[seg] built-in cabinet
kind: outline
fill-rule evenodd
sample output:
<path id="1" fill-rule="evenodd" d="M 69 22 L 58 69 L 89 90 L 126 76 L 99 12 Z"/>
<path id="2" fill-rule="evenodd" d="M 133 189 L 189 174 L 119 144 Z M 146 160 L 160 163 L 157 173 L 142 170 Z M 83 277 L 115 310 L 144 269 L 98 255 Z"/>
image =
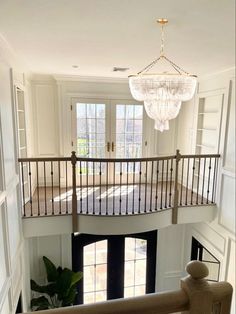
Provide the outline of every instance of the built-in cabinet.
<path id="1" fill-rule="evenodd" d="M 224 94 L 221 92 L 212 92 L 208 93 L 200 93 L 198 99 L 198 118 L 197 125 L 196 148 L 196 154 L 213 154 L 219 152 L 219 143 L 222 108 L 224 100 Z"/>
<path id="2" fill-rule="evenodd" d="M 17 140 L 18 146 L 18 154 L 17 154 L 19 158 L 28 158 L 27 135 L 26 113 L 25 98 L 25 91 L 17 86 L 14 86 L 15 92 L 15 104 L 16 122 L 17 134 L 18 142 Z M 23 169 L 19 169 L 20 174 L 24 172 L 24 182 L 21 188 L 23 193 L 26 200 L 29 200 L 29 194 L 28 169 L 28 165 L 25 163 L 21 166 L 25 168 Z"/>
<path id="3" fill-rule="evenodd" d="M 20 158 L 24 158 L 27 157 L 27 149 L 26 132 L 26 128 L 25 109 L 25 102 L 24 91 L 17 87 L 15 88 L 16 96 L 16 102 L 17 122 L 18 138 L 18 142 L 19 148 L 18 146 L 19 151 L 18 154 Z"/>

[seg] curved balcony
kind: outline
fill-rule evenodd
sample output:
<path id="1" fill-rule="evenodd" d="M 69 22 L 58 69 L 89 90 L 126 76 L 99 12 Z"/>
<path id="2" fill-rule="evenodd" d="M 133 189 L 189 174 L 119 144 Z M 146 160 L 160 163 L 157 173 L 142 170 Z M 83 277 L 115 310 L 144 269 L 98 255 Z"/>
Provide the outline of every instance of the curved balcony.
<path id="1" fill-rule="evenodd" d="M 157 223 L 155 213 L 161 213 L 169 223 L 192 222 L 185 219 L 187 208 L 191 214 L 191 207 L 203 207 L 215 204 L 219 155 L 181 155 L 178 150 L 176 155 L 170 156 L 133 159 L 96 159 L 78 158 L 73 151 L 71 157 L 45 158 L 19 158 L 21 173 L 22 197 L 22 212 L 24 218 L 45 217 L 72 216 L 73 231 L 82 230 L 77 226 L 81 220 L 87 225 L 92 223 L 91 228 L 107 222 L 106 218 L 113 217 L 120 220 L 120 224 L 129 224 L 127 218 L 136 216 L 137 220 L 144 221 L 144 215 L 150 223 L 155 221 L 155 227 Z M 109 219 L 110 233 L 115 227 Z M 96 222 L 90 218 L 96 218 Z"/>

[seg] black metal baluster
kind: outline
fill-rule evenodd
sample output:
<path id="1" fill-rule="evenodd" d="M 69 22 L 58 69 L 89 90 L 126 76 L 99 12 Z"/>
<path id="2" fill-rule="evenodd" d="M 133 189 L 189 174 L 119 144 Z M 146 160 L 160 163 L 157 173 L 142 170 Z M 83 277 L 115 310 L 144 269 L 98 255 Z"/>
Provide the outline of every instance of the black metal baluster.
<path id="1" fill-rule="evenodd" d="M 168 177 L 169 165 L 169 161 L 167 158 L 166 163 L 167 163 L 166 170 L 166 180 L 165 195 L 165 208 L 167 208 L 167 199 L 168 193 L 167 195 L 168 191 Z"/>
<path id="2" fill-rule="evenodd" d="M 138 208 L 138 212 L 140 215 L 141 200 L 141 183 L 142 169 L 142 163 L 140 160 L 139 178 L 139 195 L 138 202 L 139 200 Z"/>
<path id="3" fill-rule="evenodd" d="M 169 207 L 171 207 L 172 195 L 172 183 L 173 169 L 173 157 L 171 160 L 170 176 L 170 185 L 169 200 Z"/>
<path id="4" fill-rule="evenodd" d="M 45 208 L 44 215 L 48 214 L 47 213 L 47 195 L 46 180 L 46 165 L 45 160 L 43 164 L 44 166 L 44 172 L 43 170 L 44 174 L 44 194 L 45 204 Z"/>
<path id="5" fill-rule="evenodd" d="M 106 166 L 106 215 L 108 215 L 108 181 L 109 179 L 108 174 L 109 164 L 107 161 Z"/>
<path id="6" fill-rule="evenodd" d="M 207 196 L 207 205 L 209 202 L 209 194 L 210 190 L 209 192 L 210 186 L 210 181 L 211 167 L 211 157 L 209 163 L 208 179 Z"/>
<path id="7" fill-rule="evenodd" d="M 79 164 L 80 170 L 79 168 L 80 178 L 80 212 L 83 213 L 83 209 L 82 194 L 83 196 L 82 191 L 82 163 L 80 160 Z"/>
<path id="8" fill-rule="evenodd" d="M 29 162 L 29 181 L 30 195 L 31 212 L 31 216 L 33 216 L 32 199 L 32 183 L 31 176 L 32 178 L 31 167 L 31 162 Z"/>
<path id="9" fill-rule="evenodd" d="M 152 212 L 152 198 L 153 190 L 152 192 L 153 186 L 153 171 L 154 163 L 152 160 L 151 165 L 151 184 L 150 199 L 150 207 L 149 211 Z"/>
<path id="10" fill-rule="evenodd" d="M 61 208 L 62 210 L 61 205 L 61 174 L 60 165 L 60 161 L 58 161 L 58 172 L 59 186 L 59 214 L 60 214 L 62 213 Z"/>
<path id="11" fill-rule="evenodd" d="M 206 162 L 206 158 L 204 158 L 204 162 L 203 177 L 202 192 L 201 204 L 203 204 L 204 192 L 205 178 L 205 174 Z"/>
<path id="12" fill-rule="evenodd" d="M 119 205 L 119 215 L 121 215 L 122 211 L 121 213 L 122 198 L 122 162 L 120 162 L 120 190 Z"/>
<path id="13" fill-rule="evenodd" d="M 216 158 L 214 158 L 214 166 L 213 177 L 212 188 L 211 199 L 211 203 L 213 203 L 214 193 L 215 178 L 216 172 Z"/>
<path id="14" fill-rule="evenodd" d="M 126 166 L 127 170 L 127 187 L 126 192 L 127 190 L 126 197 L 126 215 L 128 215 L 128 202 L 129 188 L 129 162 L 127 162 L 127 168 Z"/>
<path id="15" fill-rule="evenodd" d="M 189 204 L 188 203 L 188 188 L 189 174 L 189 170 L 190 158 L 188 158 L 187 171 L 187 175 L 186 190 L 186 194 L 185 205 Z"/>
<path id="16" fill-rule="evenodd" d="M 53 169 L 53 162 L 51 162 L 51 185 L 52 199 L 52 213 L 54 216 L 54 181 L 53 174 L 54 176 Z"/>
<path id="17" fill-rule="evenodd" d="M 144 207 L 144 211 L 146 214 L 147 210 L 146 208 L 147 198 L 147 184 L 148 170 L 148 163 L 146 160 L 146 166 L 145 173 L 146 171 L 145 176 L 145 194 Z"/>
<path id="18" fill-rule="evenodd" d="M 89 185 L 88 181 L 88 177 L 89 167 L 88 161 L 86 161 L 86 192 L 87 190 L 86 197 L 86 214 L 89 214 L 89 190 L 88 185 Z"/>
<path id="19" fill-rule="evenodd" d="M 180 199 L 180 205 L 182 205 L 182 201 L 183 189 L 183 181 L 184 167 L 184 157 L 182 160 L 182 165 L 181 180 L 181 184 Z"/>
<path id="20" fill-rule="evenodd" d="M 23 205 L 23 216 L 26 216 L 26 212 L 25 199 L 25 193 L 24 178 L 24 169 L 23 162 L 21 162 L 21 173 L 22 185 L 22 189 Z"/>
<path id="21" fill-rule="evenodd" d="M 218 159 L 216 156 L 215 161 L 215 168 L 213 186 L 212 199 L 212 203 L 215 203 L 215 199 L 216 191 L 217 182 L 218 166 Z"/>
<path id="22" fill-rule="evenodd" d="M 115 174 L 116 168 L 116 164 L 114 161 L 113 166 L 113 215 L 115 215 L 115 178 L 116 172 Z"/>
<path id="23" fill-rule="evenodd" d="M 161 185 L 161 198 L 160 209 L 163 209 L 163 187 L 164 173 L 164 160 L 162 160 L 162 170 Z"/>
<path id="24" fill-rule="evenodd" d="M 93 207 L 92 212 L 94 216 L 95 213 L 95 163 L 93 160 Z"/>
<path id="25" fill-rule="evenodd" d="M 156 191 L 155 195 L 156 193 L 155 198 L 155 209 L 157 212 L 157 206 L 158 192 L 158 183 L 159 169 L 159 160 L 157 160 L 157 164 L 156 175 Z"/>
<path id="26" fill-rule="evenodd" d="M 38 163 L 36 160 L 36 173 L 37 187 L 37 200 L 38 212 L 38 216 L 40 216 L 40 209 L 39 194 L 39 180 L 38 167 Z"/>
<path id="27" fill-rule="evenodd" d="M 67 161 L 65 161 L 65 171 L 66 185 L 66 214 L 68 214 L 68 175 L 67 171 L 68 173 L 67 165 Z"/>
<path id="28" fill-rule="evenodd" d="M 102 185 L 101 177 L 102 175 L 102 170 L 101 161 L 99 164 L 99 184 L 100 190 L 99 195 L 100 193 L 99 202 L 99 215 L 100 215 L 102 214 L 101 209 L 101 205 L 102 199 L 101 200 L 102 193 L 102 189 L 101 191 Z"/>
<path id="29" fill-rule="evenodd" d="M 135 194 L 135 160 L 133 163 L 133 193 L 132 208 L 132 213 L 134 214 L 135 213 L 134 208 Z"/>
<path id="30" fill-rule="evenodd" d="M 193 169 L 192 180 L 191 195 L 191 205 L 193 205 L 193 195 L 194 191 L 193 193 L 194 185 L 194 179 L 195 165 L 195 158 L 193 158 L 193 164 L 192 171 Z"/>
<path id="31" fill-rule="evenodd" d="M 200 175 L 200 169 L 201 163 L 201 159 L 199 156 L 198 174 L 197 187 L 197 191 L 196 204 L 198 204 L 199 194 L 199 189 Z"/>

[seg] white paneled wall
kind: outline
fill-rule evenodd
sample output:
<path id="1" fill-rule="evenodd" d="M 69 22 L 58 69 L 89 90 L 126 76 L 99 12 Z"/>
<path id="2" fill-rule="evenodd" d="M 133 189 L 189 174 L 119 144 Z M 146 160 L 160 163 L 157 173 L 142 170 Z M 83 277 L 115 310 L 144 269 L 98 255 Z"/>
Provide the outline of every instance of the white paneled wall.
<path id="1" fill-rule="evenodd" d="M 16 161 L 16 142 L 15 129 L 14 106 L 12 95 L 12 79 L 9 65 L 4 61 L 0 59 L 0 145 L 0 165 L 1 169 L 0 186 L 0 314 L 16 313 L 15 312 L 20 293 L 22 289 L 22 272 L 23 250 L 23 241 L 21 228 L 20 205 L 18 197 L 19 180 L 17 172 Z"/>
<path id="2" fill-rule="evenodd" d="M 157 256 L 157 262 L 156 285 L 156 289 L 159 293 L 161 291 L 178 289 L 180 286 L 180 280 L 183 276 L 183 272 L 184 266 L 183 261 L 185 242 L 185 225 L 174 225 L 169 227 L 162 229 L 158 231 Z"/>
<path id="3" fill-rule="evenodd" d="M 43 262 L 42 257 L 45 256 L 51 260 L 58 266 L 66 267 L 71 268 L 72 263 L 71 258 L 72 260 L 71 241 L 71 235 L 70 234 L 66 235 L 61 235 L 32 238 L 27 240 L 29 261 L 30 270 L 30 274 L 31 278 L 35 280 L 43 283 L 45 280 L 45 271 Z"/>
<path id="4" fill-rule="evenodd" d="M 35 143 L 35 155 L 39 157 L 46 156 L 58 156 L 58 144 L 59 140 L 58 125 L 58 105 L 55 100 L 56 94 L 56 88 L 55 81 L 51 80 L 52 81 L 40 81 L 32 84 L 32 96 L 34 106 L 33 108 L 34 120 L 34 124 L 30 126 L 33 127 L 33 131 Z"/>
<path id="5" fill-rule="evenodd" d="M 192 134 L 192 125 L 195 125 L 195 135 L 192 140 L 192 149 L 193 151 L 198 140 L 196 134 L 197 134 L 198 116 L 199 109 L 196 100 L 203 96 L 207 98 L 214 94 L 221 95 L 212 102 L 210 106 L 217 106 L 220 96 L 223 102 L 222 110 L 220 110 L 220 116 L 217 117 L 217 127 L 220 131 L 211 142 L 216 144 L 214 149 L 218 149 L 221 156 L 220 170 L 218 176 L 218 197 L 217 201 L 218 209 L 218 214 L 212 223 L 203 223 L 192 225 L 187 225 L 185 238 L 186 242 L 184 256 L 184 263 L 188 262 L 190 258 L 192 235 L 200 242 L 221 262 L 220 273 L 220 280 L 226 280 L 232 283 L 235 289 L 235 229 L 235 85 L 234 70 L 229 70 L 200 80 L 199 87 L 199 94 L 195 101 L 190 103 L 192 110 L 186 104 L 183 106 L 179 121 L 178 138 L 178 142 L 183 147 L 187 147 L 190 143 L 189 136 L 184 137 L 183 135 Z M 216 120 L 212 119 L 209 123 L 215 124 Z M 235 314 L 235 306 L 230 313 Z M 186 122 L 188 119 L 192 123 Z M 235 305 L 235 298 L 233 304 Z"/>

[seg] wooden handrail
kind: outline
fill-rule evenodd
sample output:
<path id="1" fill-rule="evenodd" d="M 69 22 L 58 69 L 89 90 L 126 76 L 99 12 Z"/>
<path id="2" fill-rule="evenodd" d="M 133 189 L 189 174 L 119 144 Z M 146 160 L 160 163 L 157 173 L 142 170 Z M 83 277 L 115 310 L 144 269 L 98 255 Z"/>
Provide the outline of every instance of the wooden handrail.
<path id="1" fill-rule="evenodd" d="M 148 294 L 143 296 L 124 299 L 112 300 L 91 304 L 68 307 L 44 311 L 38 311 L 37 314 L 145 314 L 166 314 L 180 312 L 187 314 L 214 314 L 214 305 L 217 304 L 220 310 L 216 313 L 223 314 L 230 314 L 231 301 L 232 297 L 232 286 L 227 282 L 213 283 L 209 284 L 206 280 L 208 273 L 208 269 L 206 265 L 199 261 L 193 261 L 187 264 L 186 269 L 189 275 L 185 278 L 181 280 L 181 290 L 168 292 Z"/>
<path id="2" fill-rule="evenodd" d="M 116 163 L 123 162 L 140 162 L 151 161 L 166 160 L 176 158 L 176 155 L 172 155 L 168 156 L 161 156 L 142 158 L 94 158 L 80 157 L 76 157 L 77 162 L 78 161 L 91 162 L 118 162 Z M 57 161 L 71 161 L 71 157 L 30 157 L 28 158 L 18 158 L 18 162 L 41 162 L 46 161 L 44 162 Z M 180 159 L 185 158 L 219 158 L 221 154 L 185 154 L 183 155 L 179 153 L 179 157 Z"/>

